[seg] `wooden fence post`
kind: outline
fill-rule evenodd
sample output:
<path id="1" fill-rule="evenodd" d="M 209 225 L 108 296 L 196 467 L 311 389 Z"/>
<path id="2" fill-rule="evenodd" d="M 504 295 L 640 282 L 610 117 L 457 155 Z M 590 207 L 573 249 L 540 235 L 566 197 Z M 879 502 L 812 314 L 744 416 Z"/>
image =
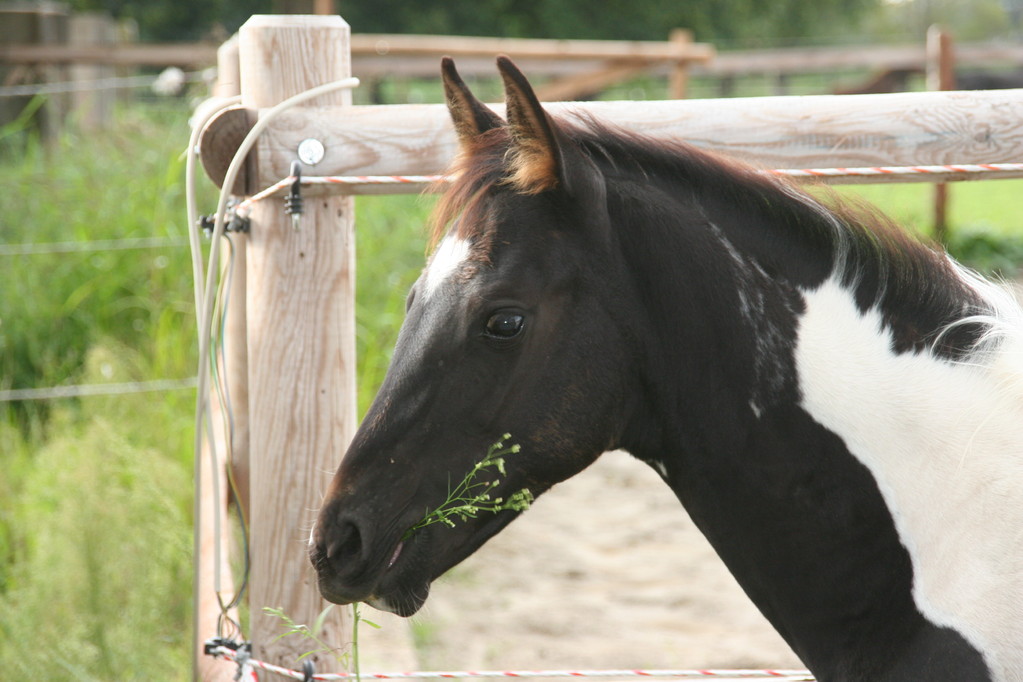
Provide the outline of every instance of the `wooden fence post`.
<path id="1" fill-rule="evenodd" d="M 20 3 L 0 3 L 0 48 L 12 44 L 26 44 L 46 50 L 67 44 L 69 15 L 66 5 L 56 2 L 41 2 L 36 4 Z M 64 64 L 40 64 L 29 62 L 0 66 L 0 85 L 13 85 L 36 82 L 53 82 L 66 80 L 68 69 Z M 60 131 L 67 113 L 69 98 L 68 94 L 54 94 L 48 96 L 40 110 L 35 113 L 33 120 L 44 139 L 55 139 Z M 31 95 L 12 97 L 0 97 L 0 125 L 16 120 L 32 99 Z"/>
<path id="2" fill-rule="evenodd" d="M 112 123 L 113 105 L 117 97 L 116 90 L 103 88 L 77 90 L 72 95 L 72 113 L 77 124 L 83 129 L 89 131 L 104 129 Z M 75 13 L 70 16 L 69 45 L 76 46 L 109 46 L 117 42 L 117 23 L 112 17 L 96 12 Z M 104 79 L 112 78 L 115 74 L 115 69 L 111 65 L 95 64 L 73 64 L 69 68 L 70 80 L 84 85 Z"/>
<path id="3" fill-rule="evenodd" d="M 933 25 L 927 30 L 926 47 L 927 62 L 926 69 L 926 85 L 928 90 L 945 91 L 954 90 L 956 85 L 954 56 L 951 35 L 939 26 Z M 947 183 L 937 183 L 934 187 L 934 238 L 944 245 L 948 240 L 947 206 L 949 197 Z"/>
<path id="4" fill-rule="evenodd" d="M 248 466 L 248 397 L 245 266 L 246 245 L 244 234 L 231 234 L 232 248 L 223 250 L 221 278 L 231 284 L 226 299 L 227 315 L 222 339 L 224 364 L 217 357 L 219 379 L 226 384 L 226 396 L 230 401 L 230 433 L 226 428 L 225 409 L 214 386 L 210 391 L 211 419 L 209 424 L 218 455 L 218 487 L 214 489 L 212 482 L 210 449 L 205 440 L 201 453 L 202 488 L 196 492 L 202 496 L 202 517 L 196 524 L 200 550 L 197 562 L 196 664 L 197 678 L 203 682 L 231 682 L 238 666 L 226 660 L 205 655 L 202 648 L 205 640 L 215 635 L 220 611 L 215 592 L 214 576 L 217 569 L 217 545 L 221 548 L 219 567 L 225 599 L 234 595 L 236 587 L 233 583 L 230 558 L 234 534 L 227 512 L 229 504 L 228 467 L 232 469 L 236 485 L 235 502 L 247 520 Z M 238 41 L 235 35 L 218 50 L 218 79 L 213 93 L 217 98 L 240 95 Z M 221 515 L 221 534 L 215 535 L 214 512 Z M 234 608 L 230 615 L 237 620 L 239 612 Z"/>
<path id="5" fill-rule="evenodd" d="M 314 647 L 297 637 L 274 638 L 285 630 L 282 622 L 263 613 L 263 607 L 279 607 L 296 622 L 311 625 L 326 605 L 319 595 L 307 556 L 307 540 L 321 494 L 355 430 L 356 416 L 354 349 L 354 287 L 353 198 L 332 196 L 306 200 L 297 229 L 279 197 L 257 203 L 252 213 L 247 256 L 247 289 L 251 486 L 251 637 L 256 658 L 282 665 L 295 666 L 297 657 Z M 249 19 L 240 29 L 242 104 L 253 111 L 274 105 L 294 94 L 350 75 L 349 26 L 338 16 L 256 16 Z M 336 610 L 327 621 L 319 637 L 342 648 L 347 641 L 341 608 Z M 309 101 L 308 106 L 351 104 L 350 92 L 340 91 Z M 339 666 L 330 654 L 313 654 L 318 672 L 334 670 Z M 258 168 L 268 168 L 266 135 L 256 149 Z M 255 184 L 265 186 L 279 179 L 257 172 Z"/>
<path id="6" fill-rule="evenodd" d="M 688 59 L 679 58 L 671 67 L 669 78 L 668 99 L 684 99 L 687 95 L 690 63 Z M 689 29 L 675 28 L 670 33 L 669 42 L 678 49 L 682 56 L 688 52 L 693 41 L 693 34 Z"/>

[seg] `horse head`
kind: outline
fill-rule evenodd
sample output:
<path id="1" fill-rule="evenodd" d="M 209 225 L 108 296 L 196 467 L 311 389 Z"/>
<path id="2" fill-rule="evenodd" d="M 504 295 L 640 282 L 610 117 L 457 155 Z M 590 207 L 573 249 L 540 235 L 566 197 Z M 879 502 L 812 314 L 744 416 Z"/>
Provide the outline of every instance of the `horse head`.
<path id="1" fill-rule="evenodd" d="M 577 152 L 543 109 L 522 73 L 505 57 L 497 61 L 506 89 L 507 123 L 473 96 L 448 58 L 441 65 L 447 102 L 462 150 L 454 168 L 457 179 L 437 208 L 435 238 L 440 242 L 407 298 L 407 311 L 387 375 L 330 486 L 311 537 L 310 553 L 324 598 L 339 603 L 360 601 L 407 616 L 421 608 L 432 581 L 472 553 L 516 517 L 519 508 L 459 517 L 453 524 L 422 525 L 424 515 L 438 508 L 468 475 L 485 484 L 491 500 L 538 494 L 583 469 L 617 442 L 626 406 L 625 336 L 629 331 L 617 308 L 623 284 L 612 277 L 618 267 L 608 240 L 609 225 L 602 178 L 593 163 Z M 506 432 L 521 451 L 503 457 L 502 466 L 479 469 L 478 463 Z"/>

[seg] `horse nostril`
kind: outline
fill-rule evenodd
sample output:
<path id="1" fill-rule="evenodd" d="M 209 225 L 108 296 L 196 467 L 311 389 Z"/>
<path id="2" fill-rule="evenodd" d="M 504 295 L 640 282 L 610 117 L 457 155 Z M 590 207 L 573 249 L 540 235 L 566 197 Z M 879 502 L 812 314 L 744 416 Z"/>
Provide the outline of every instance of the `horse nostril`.
<path id="1" fill-rule="evenodd" d="M 326 539 L 325 546 L 325 557 L 339 569 L 347 563 L 357 559 L 361 554 L 363 546 L 362 534 L 357 524 L 350 520 L 340 520 L 335 523 L 333 530 Z"/>

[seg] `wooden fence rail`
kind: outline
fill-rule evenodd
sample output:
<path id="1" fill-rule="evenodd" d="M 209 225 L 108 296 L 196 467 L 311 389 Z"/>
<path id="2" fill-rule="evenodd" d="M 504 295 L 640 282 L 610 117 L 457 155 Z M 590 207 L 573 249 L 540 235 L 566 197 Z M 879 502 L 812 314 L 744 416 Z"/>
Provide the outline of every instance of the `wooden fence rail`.
<path id="1" fill-rule="evenodd" d="M 590 41 L 532 40 L 481 37 L 356 34 L 352 36 L 353 73 L 364 78 L 387 75 L 428 76 L 435 74 L 436 59 L 441 53 L 462 57 L 460 70 L 467 75 L 489 74 L 491 66 L 488 60 L 495 54 L 506 53 L 522 62 L 530 72 L 545 75 L 571 74 L 592 68 L 609 59 L 654 59 L 661 63 L 653 69 L 669 69 L 671 62 L 681 57 L 692 61 L 692 75 L 717 77 L 785 73 L 824 73 L 839 70 L 866 69 L 925 69 L 927 58 L 925 45 L 885 45 L 714 51 L 714 47 L 694 42 L 683 54 L 669 41 Z M 146 44 L 91 47 L 13 43 L 0 45 L 0 63 L 27 64 L 54 64 L 79 63 L 150 66 L 211 66 L 216 64 L 217 44 L 200 42 L 183 44 Z M 994 43 L 962 43 L 957 50 L 957 62 L 964 66 L 1023 65 L 1023 45 Z"/>
<path id="2" fill-rule="evenodd" d="M 552 114 L 588 113 L 622 126 L 659 137 L 684 139 L 701 147 L 725 153 L 770 168 L 801 168 L 936 165 L 955 163 L 1015 163 L 1023 159 L 1023 90 L 909 93 L 868 95 L 745 98 L 679 101 L 554 103 L 547 105 Z M 428 175 L 443 172 L 456 150 L 456 140 L 444 105 L 388 105 L 333 108 L 302 108 L 287 112 L 268 128 L 251 165 L 259 179 L 248 177 L 244 183 L 250 193 L 288 175 L 300 141 L 315 137 L 326 148 L 323 160 L 305 172 L 317 175 Z M 250 114 L 241 108 L 228 110 L 210 122 L 200 142 L 201 159 L 213 181 L 221 181 L 233 149 L 201 141 L 229 139 L 225 131 L 247 127 Z M 884 181 L 919 181 L 919 177 L 889 178 Z M 387 186 L 387 194 L 403 188 Z M 1006 172 L 1001 177 L 1017 177 L 1016 173 Z M 503 104 L 492 105 L 501 114 Z"/>

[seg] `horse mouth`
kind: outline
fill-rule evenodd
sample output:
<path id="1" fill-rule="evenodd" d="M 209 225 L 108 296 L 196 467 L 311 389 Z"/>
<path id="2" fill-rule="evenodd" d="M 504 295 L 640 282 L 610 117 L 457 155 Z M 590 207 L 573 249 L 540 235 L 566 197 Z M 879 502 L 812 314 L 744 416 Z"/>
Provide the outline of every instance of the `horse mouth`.
<path id="1" fill-rule="evenodd" d="M 321 596 L 328 601 L 340 605 L 363 602 L 381 610 L 405 616 L 412 615 L 422 604 L 417 604 L 402 593 L 414 594 L 422 592 L 411 588 L 409 577 L 397 566 L 406 549 L 406 540 L 402 539 L 395 546 L 382 568 L 357 577 L 344 575 L 321 548 L 313 548 L 310 554 L 311 561 L 316 571 L 318 586 Z"/>
<path id="2" fill-rule="evenodd" d="M 413 616 L 425 603 L 433 581 L 462 561 L 507 525 L 518 514 L 504 511 L 472 527 L 450 528 L 442 524 L 428 528 L 421 528 L 399 540 L 388 553 L 381 552 L 378 556 L 388 558 L 377 564 L 378 569 L 355 581 L 344 577 L 336 571 L 321 549 L 314 549 L 311 558 L 317 573 L 319 591 L 325 600 L 341 605 L 362 602 L 379 610 L 405 617 Z"/>

